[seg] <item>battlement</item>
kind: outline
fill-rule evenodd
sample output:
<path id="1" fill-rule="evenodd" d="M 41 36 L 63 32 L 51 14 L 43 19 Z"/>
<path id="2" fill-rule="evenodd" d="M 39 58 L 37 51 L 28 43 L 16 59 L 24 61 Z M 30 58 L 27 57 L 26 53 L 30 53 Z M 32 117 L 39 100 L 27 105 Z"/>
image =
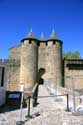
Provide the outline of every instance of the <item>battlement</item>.
<path id="1" fill-rule="evenodd" d="M 11 46 L 13 47 L 9 48 L 9 50 L 14 49 L 19 47 L 20 49 L 21 45 L 20 43 L 19 45 Z"/>
<path id="2" fill-rule="evenodd" d="M 39 41 L 39 45 L 40 47 L 43 46 L 43 47 L 46 46 L 56 46 L 57 44 L 58 43 L 61 47 L 61 43 L 57 42 L 59 41 L 53 40 L 48 40 L 46 41 Z"/>
<path id="3" fill-rule="evenodd" d="M 22 45 L 26 45 L 31 46 L 29 45 L 34 46 L 35 46 L 39 45 L 39 41 L 35 39 L 23 39 L 22 41 Z"/>
<path id="4" fill-rule="evenodd" d="M 22 40 L 21 39 L 21 43 L 27 45 L 31 45 L 29 44 L 34 45 L 39 45 L 37 46 L 46 45 L 44 46 L 56 45 L 56 43 L 60 43 L 61 46 L 62 42 L 62 41 L 57 39 L 53 39 L 41 40 L 35 38 L 31 39 L 33 38 L 26 38 Z"/>
<path id="5" fill-rule="evenodd" d="M 0 59 L 0 64 L 9 65 L 20 65 L 20 60 L 10 59 Z"/>
<path id="6" fill-rule="evenodd" d="M 9 62 L 9 59 L 0 59 L 0 63 L 4 64 L 3 63 L 5 64 Z"/>

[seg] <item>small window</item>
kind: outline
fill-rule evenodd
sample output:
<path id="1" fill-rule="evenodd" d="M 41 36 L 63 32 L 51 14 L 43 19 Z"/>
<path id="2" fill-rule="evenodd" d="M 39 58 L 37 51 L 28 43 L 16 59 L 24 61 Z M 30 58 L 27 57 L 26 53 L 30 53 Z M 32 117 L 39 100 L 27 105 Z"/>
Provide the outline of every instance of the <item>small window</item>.
<path id="1" fill-rule="evenodd" d="M 53 41 L 53 46 L 55 43 L 55 41 Z"/>
<path id="2" fill-rule="evenodd" d="M 33 41 L 29 40 L 29 44 L 33 43 L 31 42 Z"/>
<path id="3" fill-rule="evenodd" d="M 40 42 L 37 42 L 37 45 L 40 46 Z"/>
<path id="4" fill-rule="evenodd" d="M 1 83 L 2 75 L 2 67 L 0 67 L 0 85 L 1 87 Z"/>
<path id="5" fill-rule="evenodd" d="M 2 67 L 2 72 L 1 83 L 2 88 L 4 85 L 4 75 L 5 69 L 6 68 Z"/>
<path id="6" fill-rule="evenodd" d="M 47 41 L 46 43 L 46 47 L 48 45 Z"/>

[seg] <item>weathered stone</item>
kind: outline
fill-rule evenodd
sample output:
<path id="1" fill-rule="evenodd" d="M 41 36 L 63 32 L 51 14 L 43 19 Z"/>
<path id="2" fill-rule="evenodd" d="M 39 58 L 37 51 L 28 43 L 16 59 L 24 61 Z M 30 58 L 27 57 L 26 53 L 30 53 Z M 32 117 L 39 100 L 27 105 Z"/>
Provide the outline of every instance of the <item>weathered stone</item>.
<path id="1" fill-rule="evenodd" d="M 25 88 L 27 88 L 27 90 L 32 89 L 34 85 L 34 83 L 35 85 L 37 81 L 37 77 L 38 65 L 38 47 L 37 42 L 32 40 L 30 45 L 29 40 L 24 40 L 24 41 L 21 46 L 21 60 L 20 75 L 20 83 L 24 83 L 25 84 Z"/>
<path id="2" fill-rule="evenodd" d="M 33 37 L 25 37 L 21 42 L 21 44 L 11 48 L 10 49 L 9 59 L 4 59 L 6 60 L 0 59 L 0 64 L 8 65 L 7 66 L 8 70 L 7 71 L 7 90 L 19 90 L 19 85 L 20 83 L 24 83 L 25 84 L 25 88 L 29 89 L 32 88 L 37 81 L 37 76 L 38 69 L 43 68 L 45 69 L 45 73 L 42 77 L 46 80 L 53 81 L 54 85 L 55 83 L 55 87 L 58 85 L 62 85 L 64 79 L 65 85 L 65 87 L 70 88 L 72 88 L 72 79 L 73 74 L 76 75 L 75 80 L 75 89 L 83 89 L 83 77 L 82 79 L 83 73 L 83 61 L 79 60 L 75 60 L 72 62 L 70 61 L 74 66 L 79 67 L 77 71 L 77 69 L 71 70 L 73 69 L 69 69 L 68 65 L 66 65 L 66 60 L 63 66 L 62 59 L 62 44 L 61 40 L 57 39 L 55 38 L 57 37 L 52 37 L 51 39 L 45 40 L 39 40 Z M 71 78 L 67 78 L 66 76 L 70 76 Z M 75 66 L 75 62 L 77 61 L 77 63 Z M 64 72 L 62 72 L 62 67 L 63 69 Z"/>
<path id="3" fill-rule="evenodd" d="M 78 59 L 65 59 L 64 62 L 64 79 L 65 87 L 69 89 L 74 89 L 79 90 L 83 89 L 83 60 L 82 59 L 78 60 L 80 59 L 76 60 Z"/>

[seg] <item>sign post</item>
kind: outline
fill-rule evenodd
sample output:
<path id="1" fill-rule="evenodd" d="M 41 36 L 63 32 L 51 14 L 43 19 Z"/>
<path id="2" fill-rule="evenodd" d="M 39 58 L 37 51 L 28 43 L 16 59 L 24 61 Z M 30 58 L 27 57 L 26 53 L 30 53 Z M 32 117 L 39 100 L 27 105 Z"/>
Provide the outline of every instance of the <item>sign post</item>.
<path id="1" fill-rule="evenodd" d="M 72 83 L 73 95 L 73 105 L 74 113 L 76 111 L 76 107 L 75 94 L 75 85 L 74 76 L 72 76 Z"/>
<path id="2" fill-rule="evenodd" d="M 18 121 L 17 120 L 16 125 L 23 125 L 24 123 L 24 121 L 22 121 L 22 114 L 23 102 L 24 89 L 24 84 L 22 83 L 21 82 L 20 87 L 21 96 L 21 100 L 20 111 L 21 111 L 20 114 L 20 121 Z"/>

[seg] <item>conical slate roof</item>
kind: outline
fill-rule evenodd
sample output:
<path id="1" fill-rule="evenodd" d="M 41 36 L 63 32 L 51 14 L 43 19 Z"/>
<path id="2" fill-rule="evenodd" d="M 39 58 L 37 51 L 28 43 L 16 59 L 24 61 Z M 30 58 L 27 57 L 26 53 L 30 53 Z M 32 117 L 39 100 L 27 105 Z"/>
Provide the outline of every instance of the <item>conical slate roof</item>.
<path id="1" fill-rule="evenodd" d="M 54 29 L 53 29 L 49 39 L 60 40 L 56 35 Z"/>
<path id="2" fill-rule="evenodd" d="M 48 40 L 47 41 L 44 35 L 44 33 L 41 33 L 41 35 L 40 39 L 35 38 L 35 36 L 33 32 L 32 33 L 32 29 L 31 29 L 27 36 L 23 39 L 20 41 L 22 42 L 27 39 L 32 39 L 38 42 L 41 41 L 41 42 L 44 41 L 42 42 L 53 41 L 54 40 L 62 43 L 62 42 L 56 35 L 54 29 L 53 29 L 51 34 Z"/>
<path id="3" fill-rule="evenodd" d="M 33 31 L 32 33 L 32 28 L 26 37 L 27 38 L 35 38 Z"/>
<path id="4" fill-rule="evenodd" d="M 42 31 L 40 39 L 41 41 L 45 41 L 46 40 L 43 32 Z"/>

